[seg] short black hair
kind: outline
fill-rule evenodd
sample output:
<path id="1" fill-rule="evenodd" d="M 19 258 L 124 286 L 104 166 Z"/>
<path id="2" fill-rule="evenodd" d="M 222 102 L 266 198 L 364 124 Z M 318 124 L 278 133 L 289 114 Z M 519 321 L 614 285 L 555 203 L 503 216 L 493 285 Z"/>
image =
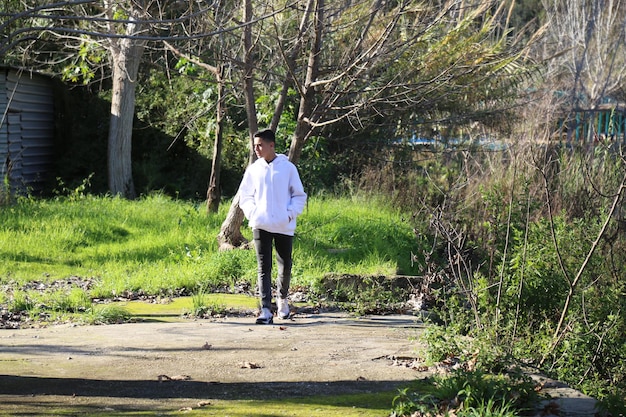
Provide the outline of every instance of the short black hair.
<path id="1" fill-rule="evenodd" d="M 265 141 L 275 143 L 275 133 L 270 129 L 265 129 L 263 130 L 257 131 L 253 136 L 253 137 L 257 137 Z"/>

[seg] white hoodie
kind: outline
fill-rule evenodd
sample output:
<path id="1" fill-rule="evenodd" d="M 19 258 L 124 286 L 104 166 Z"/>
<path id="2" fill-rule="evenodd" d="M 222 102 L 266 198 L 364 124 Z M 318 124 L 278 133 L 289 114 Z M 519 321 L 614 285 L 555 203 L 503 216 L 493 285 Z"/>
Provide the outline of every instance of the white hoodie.
<path id="1" fill-rule="evenodd" d="M 304 190 L 296 167 L 284 154 L 278 154 L 274 160 L 269 163 L 263 158 L 258 159 L 246 169 L 239 190 L 240 197 L 239 204 L 252 229 L 261 229 L 273 233 L 278 233 L 293 236 L 296 228 L 296 217 L 303 212 L 306 202 L 307 196 Z"/>

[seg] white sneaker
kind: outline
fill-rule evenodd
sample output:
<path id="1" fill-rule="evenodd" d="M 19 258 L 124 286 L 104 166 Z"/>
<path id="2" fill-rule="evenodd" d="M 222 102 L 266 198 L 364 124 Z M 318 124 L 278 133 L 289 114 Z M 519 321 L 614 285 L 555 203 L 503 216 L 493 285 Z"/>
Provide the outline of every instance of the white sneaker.
<path id="1" fill-rule="evenodd" d="M 288 319 L 290 315 L 290 310 L 289 306 L 288 301 L 285 297 L 285 299 L 281 298 L 278 298 L 277 301 L 278 313 L 278 317 L 281 319 Z"/>
<path id="2" fill-rule="evenodd" d="M 266 308 L 262 308 L 261 311 L 260 315 L 258 316 L 256 320 L 256 324 L 272 324 L 273 322 L 273 315 L 270 309 Z"/>

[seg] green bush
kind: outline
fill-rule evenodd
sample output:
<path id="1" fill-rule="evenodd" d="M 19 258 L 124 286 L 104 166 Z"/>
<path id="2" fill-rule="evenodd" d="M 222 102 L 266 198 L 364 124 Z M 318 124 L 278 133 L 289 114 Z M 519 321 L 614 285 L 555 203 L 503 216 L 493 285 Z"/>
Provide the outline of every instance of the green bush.
<path id="1" fill-rule="evenodd" d="M 448 375 L 438 375 L 416 382 L 412 387 L 402 390 L 394 399 L 392 405 L 392 417 L 411 416 L 416 414 L 436 416 L 446 412 L 461 416 L 515 416 L 531 410 L 538 398 L 533 383 L 529 377 L 524 377 L 519 374 L 503 374 L 493 375 L 484 373 L 479 370 L 473 371 L 457 370 Z"/>
<path id="2" fill-rule="evenodd" d="M 226 306 L 216 301 L 210 301 L 208 296 L 206 292 L 201 290 L 192 294 L 192 309 L 190 313 L 191 316 L 201 318 L 209 317 L 215 315 L 223 314 L 226 310 Z"/>
<path id="3" fill-rule="evenodd" d="M 67 312 L 72 313 L 79 312 L 83 312 L 87 310 L 91 307 L 91 299 L 85 290 L 77 288 L 74 288 L 68 291 L 64 290 L 55 291 L 47 295 L 46 300 L 47 298 L 49 304 L 48 308 L 54 311 L 61 312 Z"/>
<path id="4" fill-rule="evenodd" d="M 132 316 L 125 308 L 114 305 L 96 305 L 87 312 L 85 319 L 88 324 L 118 324 L 130 321 Z"/>
<path id="5" fill-rule="evenodd" d="M 14 290 L 12 296 L 8 299 L 9 302 L 7 307 L 8 311 L 15 313 L 19 313 L 26 312 L 33 310 L 35 306 L 34 300 L 29 296 L 28 292 L 20 290 Z"/>

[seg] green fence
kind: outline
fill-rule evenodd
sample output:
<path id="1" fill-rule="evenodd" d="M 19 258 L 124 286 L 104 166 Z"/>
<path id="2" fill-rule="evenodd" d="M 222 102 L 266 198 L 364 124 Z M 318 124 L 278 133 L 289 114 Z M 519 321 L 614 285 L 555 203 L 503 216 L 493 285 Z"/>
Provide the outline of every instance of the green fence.
<path id="1" fill-rule="evenodd" d="M 615 107 L 595 109 L 593 110 L 577 110 L 571 113 L 568 118 L 563 118 L 559 123 L 559 132 L 561 138 L 565 138 L 567 142 L 586 143 L 594 143 L 602 141 L 608 141 L 623 144 L 625 143 L 626 123 L 626 109 L 615 106 Z"/>

